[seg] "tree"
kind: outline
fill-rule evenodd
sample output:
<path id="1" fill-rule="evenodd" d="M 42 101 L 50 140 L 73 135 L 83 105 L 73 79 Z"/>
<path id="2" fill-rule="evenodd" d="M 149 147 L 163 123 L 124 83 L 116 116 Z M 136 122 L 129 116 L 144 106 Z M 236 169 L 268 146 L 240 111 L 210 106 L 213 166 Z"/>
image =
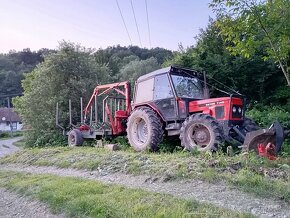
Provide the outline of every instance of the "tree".
<path id="1" fill-rule="evenodd" d="M 94 88 L 98 83 L 102 83 L 107 81 L 108 70 L 105 66 L 101 66 L 96 63 L 92 55 L 90 55 L 91 51 L 80 46 L 70 43 L 62 42 L 59 47 L 59 51 L 44 58 L 44 62 L 40 64 L 30 73 L 26 74 L 25 78 L 22 83 L 24 91 L 24 96 L 15 98 L 13 102 L 24 121 L 25 125 L 32 129 L 26 136 L 28 144 L 37 146 L 38 145 L 53 144 L 56 138 L 60 138 L 62 134 L 56 129 L 55 122 L 55 107 L 57 102 L 59 102 L 61 114 L 61 119 L 64 125 L 68 123 L 68 100 L 71 99 L 72 103 L 74 122 L 80 122 L 80 97 L 84 97 L 84 102 L 87 102 Z"/>
<path id="2" fill-rule="evenodd" d="M 200 33 L 196 37 L 196 45 L 190 47 L 185 49 L 180 45 L 180 51 L 174 54 L 174 59 L 166 63 L 166 65 L 175 64 L 206 72 L 209 79 L 208 82 L 218 88 L 223 89 L 225 88 L 219 84 L 210 78 L 212 78 L 221 82 L 247 96 L 249 100 L 258 102 L 264 104 L 269 104 L 269 103 L 285 105 L 287 101 L 287 92 L 280 91 L 278 96 L 278 92 L 283 82 L 283 76 L 272 60 L 269 60 L 264 61 L 260 58 L 264 55 L 263 51 L 257 51 L 256 54 L 248 58 L 238 55 L 234 56 L 226 49 L 229 42 L 225 42 L 220 32 L 220 28 L 216 25 L 216 21 L 210 19 L 208 26 L 204 29 L 200 29 Z M 212 97 L 216 97 L 218 93 L 212 89 Z M 289 89 L 286 85 L 285 89 Z"/>
<path id="3" fill-rule="evenodd" d="M 134 60 L 130 62 L 126 65 L 120 70 L 120 80 L 129 80 L 133 85 L 137 78 L 147 73 L 151 72 L 160 68 L 160 66 L 157 61 L 156 58 L 151 57 L 151 58 L 144 60 Z"/>
<path id="4" fill-rule="evenodd" d="M 218 18 L 217 24 L 221 30 L 222 35 L 228 43 L 227 47 L 231 53 L 236 55 L 240 54 L 247 58 L 256 54 L 257 51 L 264 51 L 263 59 L 266 60 L 273 59 L 281 69 L 289 87 L 290 85 L 289 71 L 290 39 L 290 4 L 289 0 L 271 0 L 267 1 L 249 0 L 213 0 L 210 5 L 216 13 Z"/>

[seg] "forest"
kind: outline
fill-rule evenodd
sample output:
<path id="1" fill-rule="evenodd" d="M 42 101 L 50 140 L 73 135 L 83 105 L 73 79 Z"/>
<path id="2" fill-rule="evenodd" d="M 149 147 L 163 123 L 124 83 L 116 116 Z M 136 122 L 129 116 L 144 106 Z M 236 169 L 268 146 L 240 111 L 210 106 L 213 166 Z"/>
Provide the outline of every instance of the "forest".
<path id="1" fill-rule="evenodd" d="M 275 8 L 280 8 L 284 1 L 275 1 L 274 5 L 270 2 L 257 6 L 259 10 L 269 13 L 269 17 L 264 20 L 264 28 L 257 28 L 255 20 L 259 14 L 243 10 L 242 3 L 245 1 L 228 1 L 228 10 L 223 10 L 222 0 L 214 0 L 211 5 L 216 11 L 218 19 L 210 19 L 206 28 L 200 30 L 199 34 L 195 38 L 196 43 L 188 47 L 184 47 L 180 43 L 178 51 L 172 51 L 162 48 L 141 48 L 137 46 L 111 46 L 104 49 L 93 49 L 83 47 L 79 44 L 66 41 L 60 42 L 58 48 L 54 50 L 44 48 L 37 51 L 32 51 L 28 48 L 18 52 L 12 50 L 7 54 L 0 54 L 0 106 L 7 106 L 6 97 L 14 97 L 13 104 L 22 117 L 24 122 L 30 129 L 27 142 L 34 146 L 53 144 L 63 139 L 60 133 L 55 126 L 55 105 L 58 101 L 65 110 L 68 106 L 68 99 L 72 99 L 73 105 L 78 105 L 79 97 L 83 96 L 86 103 L 95 85 L 128 80 L 133 83 L 140 76 L 160 68 L 173 64 L 206 72 L 209 84 L 220 89 L 225 88 L 218 81 L 246 96 L 248 110 L 247 115 L 251 117 L 261 126 L 267 126 L 274 120 L 279 120 L 286 128 L 290 128 L 290 114 L 289 61 L 289 18 L 276 15 Z M 234 19 L 229 13 L 232 9 L 240 15 Z M 274 29 L 279 27 L 279 35 Z M 249 19 L 245 21 L 244 16 L 248 16 Z M 266 39 L 270 39 L 270 45 Z M 285 13 L 289 13 L 286 8 Z"/>

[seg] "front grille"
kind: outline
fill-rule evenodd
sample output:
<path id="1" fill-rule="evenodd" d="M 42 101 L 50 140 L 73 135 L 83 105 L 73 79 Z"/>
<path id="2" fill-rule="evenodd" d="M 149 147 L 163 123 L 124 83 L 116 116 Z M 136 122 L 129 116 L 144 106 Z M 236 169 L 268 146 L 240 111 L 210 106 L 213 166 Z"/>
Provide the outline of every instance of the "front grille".
<path id="1" fill-rule="evenodd" d="M 241 105 L 233 105 L 232 108 L 232 117 L 235 118 L 242 118 L 243 114 L 243 109 Z"/>
<path id="2" fill-rule="evenodd" d="M 225 114 L 224 113 L 224 106 L 217 106 L 216 108 L 215 106 L 215 111 L 216 119 L 220 119 L 224 118 Z"/>

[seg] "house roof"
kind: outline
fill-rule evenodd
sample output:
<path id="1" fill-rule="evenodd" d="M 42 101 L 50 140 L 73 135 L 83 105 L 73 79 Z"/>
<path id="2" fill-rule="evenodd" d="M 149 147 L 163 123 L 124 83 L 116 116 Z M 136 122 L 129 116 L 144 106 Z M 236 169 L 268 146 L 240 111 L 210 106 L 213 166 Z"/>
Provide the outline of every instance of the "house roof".
<path id="1" fill-rule="evenodd" d="M 0 108 L 0 123 L 3 122 L 7 122 L 11 120 L 13 122 L 21 122 L 21 120 L 17 113 L 13 111 L 13 108 Z M 11 119 L 10 117 L 11 115 Z"/>

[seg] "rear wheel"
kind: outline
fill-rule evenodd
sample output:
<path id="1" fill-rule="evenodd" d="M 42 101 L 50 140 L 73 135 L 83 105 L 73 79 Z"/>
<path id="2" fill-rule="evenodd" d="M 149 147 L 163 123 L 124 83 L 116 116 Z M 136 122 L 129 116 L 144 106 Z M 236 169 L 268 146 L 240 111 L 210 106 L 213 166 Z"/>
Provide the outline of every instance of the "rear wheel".
<path id="1" fill-rule="evenodd" d="M 222 129 L 214 118 L 209 115 L 205 114 L 195 114 L 188 117 L 183 123 L 180 131 L 180 135 L 181 145 L 190 151 L 195 148 L 201 151 L 217 151 L 220 144 L 224 143 L 224 139 L 222 135 Z"/>
<path id="2" fill-rule="evenodd" d="M 156 151 L 158 148 L 158 144 L 162 141 L 163 137 L 163 126 L 158 115 L 151 109 L 147 107 L 140 107 L 133 111 L 128 119 L 127 126 L 127 134 L 130 145 L 137 151 L 141 151 L 145 150 Z"/>
<path id="3" fill-rule="evenodd" d="M 81 146 L 83 144 L 84 140 L 82 136 L 82 134 L 80 130 L 78 129 L 74 129 L 70 131 L 68 135 L 68 144 L 70 147 Z"/>

